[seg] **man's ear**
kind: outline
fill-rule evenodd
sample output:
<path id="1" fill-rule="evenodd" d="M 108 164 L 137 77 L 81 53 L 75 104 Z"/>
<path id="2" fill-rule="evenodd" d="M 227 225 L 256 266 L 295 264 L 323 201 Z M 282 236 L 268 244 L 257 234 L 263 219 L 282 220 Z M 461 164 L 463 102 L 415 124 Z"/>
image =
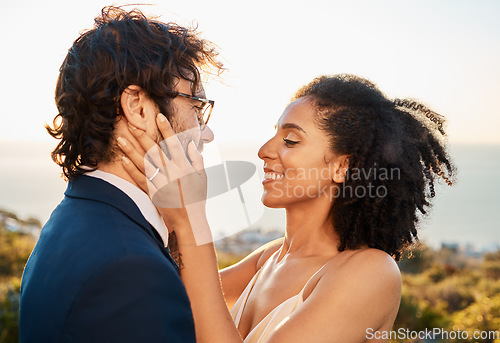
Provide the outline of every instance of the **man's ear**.
<path id="1" fill-rule="evenodd" d="M 148 99 L 146 92 L 143 91 L 142 88 L 136 85 L 129 85 L 121 94 L 120 102 L 124 115 L 129 122 L 136 127 L 145 130 L 146 128 L 146 123 L 145 106 Z"/>
<path id="2" fill-rule="evenodd" d="M 332 179 L 334 182 L 339 184 L 345 182 L 346 178 L 346 176 L 349 166 L 349 155 L 342 155 L 335 157 L 333 161 L 331 161 L 332 171 L 331 169 L 332 174 L 331 175 Z"/>

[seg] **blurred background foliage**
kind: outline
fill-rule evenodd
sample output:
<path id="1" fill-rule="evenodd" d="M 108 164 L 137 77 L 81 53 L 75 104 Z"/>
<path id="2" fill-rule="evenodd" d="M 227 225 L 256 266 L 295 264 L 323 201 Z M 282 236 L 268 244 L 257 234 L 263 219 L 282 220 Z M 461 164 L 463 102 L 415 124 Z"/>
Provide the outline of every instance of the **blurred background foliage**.
<path id="1" fill-rule="evenodd" d="M 421 331 L 426 329 L 440 328 L 446 331 L 465 331 L 469 333 L 470 340 L 463 340 L 443 339 L 442 342 L 468 342 L 499 343 L 500 315 L 500 251 L 476 257 L 467 256 L 454 249 L 444 247 L 439 250 L 433 250 L 423 246 L 409 251 L 413 258 L 405 257 L 399 264 L 402 275 L 403 288 L 400 308 L 393 331 L 402 328 L 414 331 Z M 497 331 L 497 334 L 485 339 L 472 339 L 473 331 Z M 390 342 L 399 342 L 395 340 Z"/>
<path id="2" fill-rule="evenodd" d="M 36 238 L 30 234 L 8 231 L 2 221 L 0 224 L 0 343 L 11 343 L 18 342 L 18 323 L 19 313 L 18 309 L 21 280 L 22 273 L 26 262 L 36 242 Z M 3 218 L 11 218 L 26 224 L 31 224 L 40 225 L 33 218 L 26 221 L 22 221 L 13 214 L 5 211 L 0 211 Z"/>
<path id="3" fill-rule="evenodd" d="M 444 247 L 438 250 L 431 249 L 422 245 L 414 248 L 398 264 L 402 273 L 402 296 L 400 308 L 393 330 L 401 328 L 412 331 L 419 331 L 427 329 L 440 328 L 447 331 L 468 331 L 472 337 L 472 331 L 498 331 L 500 327 L 500 251 L 473 257 L 464 254 L 457 250 Z M 0 343 L 11 343 L 18 342 L 18 313 L 20 285 L 23 268 L 36 242 L 36 238 L 31 235 L 18 232 L 10 232 L 0 221 Z M 244 256 L 218 251 L 219 267 L 223 268 L 238 262 Z M 489 338 L 482 340 L 442 340 L 442 342 L 467 342 L 500 343 L 500 339 Z M 399 342 L 402 340 L 393 340 L 389 342 Z M 36 223 L 31 218 L 29 222 Z M 8 216 L 15 217 L 14 213 Z"/>

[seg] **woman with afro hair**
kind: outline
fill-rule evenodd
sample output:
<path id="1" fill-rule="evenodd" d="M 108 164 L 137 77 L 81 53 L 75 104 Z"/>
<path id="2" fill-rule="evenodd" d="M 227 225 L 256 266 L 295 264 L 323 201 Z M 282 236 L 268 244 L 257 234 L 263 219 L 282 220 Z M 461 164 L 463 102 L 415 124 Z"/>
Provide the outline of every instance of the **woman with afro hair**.
<path id="1" fill-rule="evenodd" d="M 188 207 L 178 210 L 159 208 L 170 229 L 175 232 L 182 260 L 181 275 L 191 302 L 198 342 L 298 343 L 323 342 L 385 342 L 398 312 L 401 295 L 401 279 L 397 263 L 407 247 L 418 241 L 417 229 L 419 220 L 429 208 L 436 178 L 452 185 L 454 169 L 445 147 L 444 118 L 416 101 L 407 99 L 388 99 L 372 82 L 353 75 L 342 75 L 318 77 L 297 92 L 277 122 L 275 135 L 260 148 L 258 155 L 264 161 L 263 202 L 266 207 L 286 209 L 286 230 L 283 238 L 264 245 L 236 264 L 218 272 L 213 242 L 200 244 L 199 235 L 207 226 L 203 206 Z M 175 178 L 173 164 L 185 172 L 195 171 L 200 180 L 204 180 L 201 156 L 193 147 L 188 149 L 187 158 L 164 158 L 167 168 L 159 168 Z M 143 156 L 136 151 L 123 150 L 134 163 L 124 164 L 128 172 L 145 191 L 151 190 L 151 182 L 145 180 Z M 171 143 L 174 133 L 166 120 L 157 122 L 169 149 L 182 149 L 180 144 L 175 146 Z M 193 191 L 200 182 L 180 183 L 183 195 Z M 134 129 L 134 134 L 146 150 L 154 144 Z"/>

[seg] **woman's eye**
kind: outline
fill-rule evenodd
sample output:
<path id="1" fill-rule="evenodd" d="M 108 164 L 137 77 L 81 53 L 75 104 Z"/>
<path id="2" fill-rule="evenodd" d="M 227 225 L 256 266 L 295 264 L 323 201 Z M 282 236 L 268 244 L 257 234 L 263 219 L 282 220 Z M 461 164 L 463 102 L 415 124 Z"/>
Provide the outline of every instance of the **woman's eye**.
<path id="1" fill-rule="evenodd" d="M 293 146 L 299 143 L 299 141 L 294 141 L 284 138 L 283 137 L 283 141 L 284 141 L 286 146 Z"/>

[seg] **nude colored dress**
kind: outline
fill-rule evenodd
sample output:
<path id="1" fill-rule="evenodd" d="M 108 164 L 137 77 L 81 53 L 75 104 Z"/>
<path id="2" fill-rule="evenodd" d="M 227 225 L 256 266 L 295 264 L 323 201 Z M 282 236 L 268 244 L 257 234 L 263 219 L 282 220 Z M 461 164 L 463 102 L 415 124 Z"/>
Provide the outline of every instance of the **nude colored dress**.
<path id="1" fill-rule="evenodd" d="M 250 331 L 244 341 L 244 343 L 259 343 L 264 342 L 267 336 L 270 335 L 279 324 L 290 316 L 303 302 L 303 294 L 305 287 L 308 283 L 323 267 L 321 267 L 308 281 L 297 295 L 291 297 L 280 304 L 275 308 L 258 324 Z M 242 316 L 243 311 L 250 293 L 262 268 L 262 266 L 253 277 L 230 311 L 232 317 L 235 323 L 236 327 L 238 327 Z M 270 257 L 266 263 L 271 259 Z"/>

